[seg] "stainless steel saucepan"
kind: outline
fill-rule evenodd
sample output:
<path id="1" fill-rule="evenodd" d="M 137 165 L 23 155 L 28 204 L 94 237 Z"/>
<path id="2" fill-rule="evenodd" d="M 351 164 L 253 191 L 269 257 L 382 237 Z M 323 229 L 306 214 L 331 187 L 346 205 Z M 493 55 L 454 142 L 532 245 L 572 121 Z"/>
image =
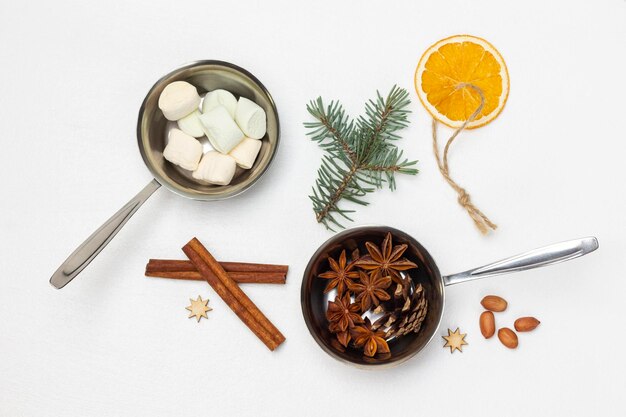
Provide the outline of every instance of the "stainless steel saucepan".
<path id="1" fill-rule="evenodd" d="M 435 261 L 423 246 L 411 236 L 399 230 L 382 226 L 353 228 L 337 234 L 322 245 L 311 258 L 304 274 L 301 290 L 301 301 L 304 320 L 311 334 L 320 347 L 331 356 L 343 362 L 365 367 L 384 367 L 401 363 L 416 355 L 430 342 L 436 333 L 442 318 L 445 298 L 444 290 L 446 286 L 482 278 L 540 267 L 580 257 L 597 249 L 599 244 L 594 236 L 559 243 L 537 249 L 474 269 L 459 273 L 445 276 L 441 274 Z M 421 284 L 425 289 L 428 302 L 428 312 L 420 330 L 389 341 L 390 356 L 369 358 L 354 349 L 341 350 L 334 341 L 335 335 L 330 333 L 325 313 L 329 296 L 323 292 L 328 280 L 318 278 L 319 274 L 329 269 L 327 257 L 337 258 L 344 248 L 348 253 L 358 248 L 362 253 L 366 253 L 365 242 L 370 241 L 380 245 L 388 231 L 392 233 L 395 244 L 408 244 L 404 255 L 419 267 L 409 272 L 414 284 Z"/>
<path id="2" fill-rule="evenodd" d="M 275 104 L 270 94 L 260 81 L 249 72 L 235 65 L 226 62 L 206 60 L 194 62 L 174 70 L 157 81 L 147 94 L 140 109 L 137 128 L 137 138 L 140 152 L 146 165 L 154 177 L 151 182 L 98 229 L 68 257 L 52 276 L 50 282 L 55 288 L 62 288 L 80 273 L 100 252 L 113 238 L 146 200 L 162 185 L 175 193 L 187 198 L 207 201 L 224 199 L 238 195 L 252 186 L 266 171 L 272 161 L 279 144 L 279 119 Z M 158 98 L 165 87 L 173 81 L 186 81 L 196 86 L 200 94 L 219 88 L 232 92 L 236 97 L 243 96 L 257 103 L 265 110 L 267 117 L 267 132 L 255 164 L 249 171 L 238 168 L 230 185 L 218 186 L 203 184 L 192 178 L 191 173 L 165 161 L 163 157 L 163 151 L 167 142 L 167 133 L 174 123 L 167 121 L 158 107 Z"/>

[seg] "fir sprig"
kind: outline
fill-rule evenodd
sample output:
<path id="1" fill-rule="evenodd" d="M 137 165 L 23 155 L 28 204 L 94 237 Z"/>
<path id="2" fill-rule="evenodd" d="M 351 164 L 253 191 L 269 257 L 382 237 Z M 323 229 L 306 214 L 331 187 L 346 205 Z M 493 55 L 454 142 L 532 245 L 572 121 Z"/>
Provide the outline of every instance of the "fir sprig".
<path id="1" fill-rule="evenodd" d="M 331 101 L 329 105 L 325 106 L 321 97 L 308 103 L 307 110 L 317 121 L 304 123 L 309 135 L 326 153 L 323 157 L 311 198 L 317 221 L 333 231 L 333 225 L 343 228 L 339 217 L 352 221 L 350 216 L 355 210 L 342 209 L 338 205 L 339 201 L 344 199 L 360 205 L 369 205 L 364 197 L 387 183 L 391 191 L 396 188 L 395 173 L 414 175 L 419 171 L 414 166 L 418 161 L 408 161 L 393 142 L 401 137 L 396 132 L 408 126 L 409 122 L 407 118 L 409 101 L 407 90 L 394 86 L 386 98 L 382 97 L 377 90 L 377 98 L 366 103 L 365 114 L 354 121 L 349 118 L 338 101 Z"/>

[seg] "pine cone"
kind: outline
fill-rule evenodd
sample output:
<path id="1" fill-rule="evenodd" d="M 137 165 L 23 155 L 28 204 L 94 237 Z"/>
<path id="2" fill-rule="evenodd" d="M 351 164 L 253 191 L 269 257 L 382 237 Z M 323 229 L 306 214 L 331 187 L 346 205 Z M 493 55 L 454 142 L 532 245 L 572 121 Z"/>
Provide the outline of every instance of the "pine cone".
<path id="1" fill-rule="evenodd" d="M 371 329 L 376 330 L 380 329 L 384 330 L 386 339 L 405 335 L 411 332 L 418 333 L 428 311 L 428 302 L 425 295 L 425 290 L 421 284 L 418 284 L 412 292 L 411 289 L 411 280 L 408 275 L 402 280 L 402 284 L 397 284 L 393 296 L 393 300 L 383 305 L 378 306 L 374 311 L 376 313 L 384 313 L 384 315 L 374 322 Z"/>

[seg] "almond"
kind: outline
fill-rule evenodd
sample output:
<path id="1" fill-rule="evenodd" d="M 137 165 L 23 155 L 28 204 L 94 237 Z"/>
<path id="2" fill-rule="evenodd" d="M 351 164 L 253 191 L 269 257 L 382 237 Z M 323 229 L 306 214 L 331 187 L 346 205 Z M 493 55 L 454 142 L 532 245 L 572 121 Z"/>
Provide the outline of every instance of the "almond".
<path id="1" fill-rule="evenodd" d="M 515 330 L 519 332 L 526 332 L 534 330 L 540 323 L 540 321 L 533 317 L 522 317 L 517 319 L 514 323 Z"/>
<path id="2" fill-rule="evenodd" d="M 479 323 L 481 332 L 484 338 L 488 339 L 492 337 L 495 333 L 495 321 L 494 314 L 490 311 L 484 311 L 480 316 Z"/>
<path id="3" fill-rule="evenodd" d="M 510 349 L 515 349 L 518 345 L 518 338 L 516 334 L 510 329 L 505 327 L 498 330 L 498 336 L 499 339 L 503 345 Z"/>
<path id="4" fill-rule="evenodd" d="M 502 298 L 498 296 L 493 295 L 489 295 L 482 298 L 481 305 L 487 310 L 497 312 L 501 312 L 507 309 L 507 301 Z"/>

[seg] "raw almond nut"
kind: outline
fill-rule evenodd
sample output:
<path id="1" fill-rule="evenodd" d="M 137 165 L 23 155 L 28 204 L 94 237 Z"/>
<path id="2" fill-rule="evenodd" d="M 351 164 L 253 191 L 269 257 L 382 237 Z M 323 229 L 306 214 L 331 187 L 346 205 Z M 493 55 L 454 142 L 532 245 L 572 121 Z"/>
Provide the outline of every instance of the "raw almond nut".
<path id="1" fill-rule="evenodd" d="M 490 311 L 484 311 L 480 316 L 479 323 L 481 332 L 484 338 L 488 339 L 492 337 L 495 333 L 495 319 L 494 314 Z"/>
<path id="2" fill-rule="evenodd" d="M 526 332 L 534 330 L 540 323 L 540 321 L 533 317 L 522 317 L 517 319 L 514 323 L 515 330 L 519 332 Z"/>
<path id="3" fill-rule="evenodd" d="M 498 296 L 493 295 L 489 295 L 482 298 L 481 305 L 486 309 L 495 312 L 501 312 L 507 309 L 507 301 L 502 298 Z"/>
<path id="4" fill-rule="evenodd" d="M 499 339 L 503 345 L 510 349 L 515 349 L 518 345 L 518 338 L 516 334 L 510 329 L 505 327 L 498 330 L 498 336 Z"/>

